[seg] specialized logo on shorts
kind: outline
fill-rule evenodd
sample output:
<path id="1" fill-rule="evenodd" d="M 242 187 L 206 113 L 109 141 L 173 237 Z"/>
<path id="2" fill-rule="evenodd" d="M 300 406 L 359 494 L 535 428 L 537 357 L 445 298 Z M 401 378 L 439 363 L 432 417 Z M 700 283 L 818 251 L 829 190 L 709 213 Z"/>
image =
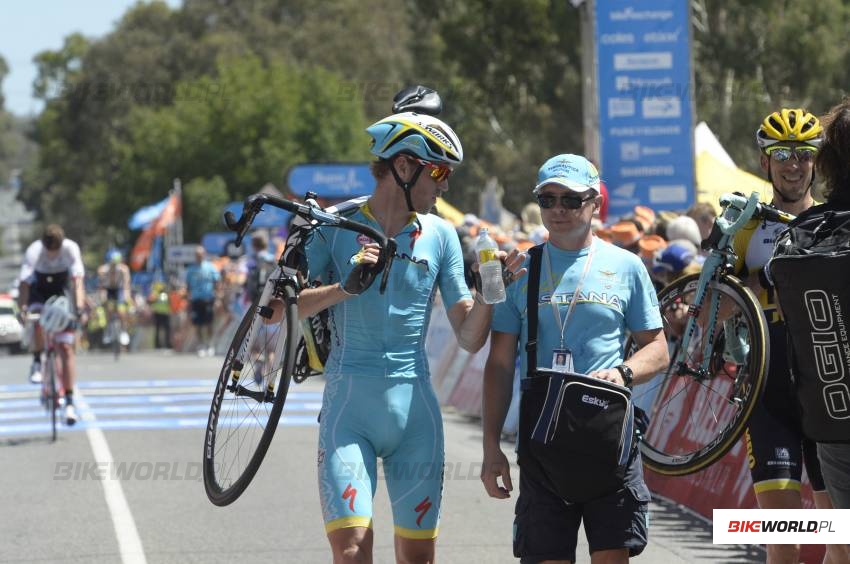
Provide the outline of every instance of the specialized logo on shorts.
<path id="1" fill-rule="evenodd" d="M 586 404 L 594 405 L 600 407 L 604 410 L 609 406 L 609 401 L 604 400 L 587 394 L 583 394 L 581 399 L 583 403 L 588 403 Z"/>
<path id="2" fill-rule="evenodd" d="M 349 500 L 349 509 L 354 513 L 354 506 L 355 500 L 357 493 L 357 489 L 353 488 L 350 483 L 349 483 L 342 495 L 342 500 Z"/>
<path id="3" fill-rule="evenodd" d="M 370 244 L 374 242 L 370 237 L 364 234 L 358 234 L 356 238 L 357 243 L 363 246 Z"/>
<path id="4" fill-rule="evenodd" d="M 415 507 L 415 512 L 420 513 L 416 520 L 417 526 L 421 526 L 421 521 L 430 509 L 433 506 L 428 495 Z"/>

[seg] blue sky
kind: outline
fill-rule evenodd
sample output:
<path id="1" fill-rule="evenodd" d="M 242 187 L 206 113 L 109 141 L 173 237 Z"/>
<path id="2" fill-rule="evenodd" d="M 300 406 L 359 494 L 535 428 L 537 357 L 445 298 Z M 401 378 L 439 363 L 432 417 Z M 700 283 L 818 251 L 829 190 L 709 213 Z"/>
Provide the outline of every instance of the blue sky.
<path id="1" fill-rule="evenodd" d="M 66 36 L 77 31 L 89 37 L 100 37 L 110 32 L 126 10 L 139 0 L 6 0 L 0 9 L 0 53 L 11 69 L 2 84 L 6 110 L 19 115 L 38 114 L 42 108 L 41 103 L 31 97 L 32 83 L 36 75 L 36 69 L 32 59 L 38 53 L 45 50 L 54 50 L 61 47 Z M 182 0 L 165 0 L 171 7 L 179 7 Z"/>

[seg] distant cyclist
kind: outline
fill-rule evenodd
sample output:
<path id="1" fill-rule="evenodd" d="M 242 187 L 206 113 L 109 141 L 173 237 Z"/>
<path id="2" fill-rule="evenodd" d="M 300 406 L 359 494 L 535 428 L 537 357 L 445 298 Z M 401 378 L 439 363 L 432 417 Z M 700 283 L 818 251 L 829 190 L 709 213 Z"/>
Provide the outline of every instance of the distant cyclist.
<path id="1" fill-rule="evenodd" d="M 74 241 L 67 239 L 61 226 L 51 223 L 45 229 L 41 238 L 30 245 L 26 250 L 20 273 L 19 305 L 24 317 L 27 312 L 39 313 L 47 300 L 54 296 L 68 296 L 77 316 L 84 312 L 85 297 L 83 281 L 84 268 L 79 247 Z M 73 425 L 77 420 L 73 397 L 76 376 L 75 355 L 75 328 L 72 324 L 54 336 L 59 358 L 62 363 L 61 382 L 65 396 L 65 420 L 68 425 Z M 41 356 L 45 346 L 43 330 L 37 324 L 32 344 L 33 360 L 30 372 L 30 382 L 40 383 L 42 379 Z"/>
<path id="2" fill-rule="evenodd" d="M 769 288 L 762 269 L 772 255 L 776 238 L 786 226 L 780 223 L 754 219 L 744 226 L 734 240 L 735 253 L 738 258 L 735 269 L 760 298 L 768 323 L 770 345 L 769 373 L 764 395 L 753 411 L 746 434 L 750 470 L 759 507 L 763 509 L 794 509 L 802 507 L 801 489 L 801 474 L 804 463 L 814 494 L 814 501 L 817 508 L 831 508 L 832 504 L 824 484 L 815 444 L 803 436 L 786 354 L 786 327 L 777 310 L 773 293 Z M 802 109 L 782 109 L 766 116 L 756 133 L 756 140 L 761 152 L 760 164 L 773 188 L 772 206 L 798 216 L 814 204 L 812 193 L 815 157 L 823 140 L 823 128 L 815 116 Z M 792 544 L 768 544 L 768 563 L 798 563 L 800 546 Z M 826 563 L 850 562 L 844 545 L 828 545 Z M 735 339 L 745 343 L 749 336 L 732 334 L 723 336 L 725 340 Z"/>
<path id="3" fill-rule="evenodd" d="M 398 250 L 384 295 L 372 283 L 378 274 L 378 245 L 363 235 L 326 227 L 318 228 L 306 248 L 311 278 L 320 278 L 324 285 L 301 292 L 298 313 L 305 318 L 330 307 L 331 349 L 325 367 L 326 382 L 320 420 L 318 467 L 320 495 L 326 530 L 335 562 L 372 561 L 372 501 L 378 484 L 377 457 L 383 459 L 383 473 L 393 510 L 396 559 L 400 562 L 433 562 L 443 488 L 444 440 L 440 407 L 432 386 L 424 342 L 437 289 L 461 347 L 477 352 L 486 342 L 493 307 L 471 297 L 464 278 L 462 250 L 454 227 L 430 212 L 438 197 L 448 189 L 448 177 L 464 158 L 461 144 L 455 132 L 444 122 L 428 115 L 401 112 L 379 121 L 366 130 L 372 136 L 373 173 L 377 186 L 368 201 L 345 212 L 349 218 L 372 226 L 398 241 Z M 516 250 L 506 264 L 520 270 Z"/>
<path id="4" fill-rule="evenodd" d="M 109 322 L 116 314 L 120 321 L 120 332 L 118 336 L 121 346 L 129 346 L 130 339 L 126 329 L 128 325 L 128 308 L 132 305 L 131 296 L 131 276 L 129 267 L 124 263 L 122 253 L 117 250 L 112 250 L 107 253 L 107 261 L 97 268 L 99 297 L 106 311 L 107 317 L 107 325 L 103 339 L 104 344 L 109 344 L 116 336 L 109 333 Z"/>

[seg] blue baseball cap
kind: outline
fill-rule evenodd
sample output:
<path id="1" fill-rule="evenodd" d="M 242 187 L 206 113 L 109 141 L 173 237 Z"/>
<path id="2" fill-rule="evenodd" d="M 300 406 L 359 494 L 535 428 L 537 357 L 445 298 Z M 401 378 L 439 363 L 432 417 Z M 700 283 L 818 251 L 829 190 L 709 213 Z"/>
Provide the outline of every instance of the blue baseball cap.
<path id="1" fill-rule="evenodd" d="M 579 193 L 591 189 L 600 194 L 600 180 L 598 171 L 594 165 L 583 156 L 571 154 L 562 154 L 551 158 L 545 162 L 539 170 L 537 184 L 532 192 L 537 194 L 544 185 L 555 184 Z"/>

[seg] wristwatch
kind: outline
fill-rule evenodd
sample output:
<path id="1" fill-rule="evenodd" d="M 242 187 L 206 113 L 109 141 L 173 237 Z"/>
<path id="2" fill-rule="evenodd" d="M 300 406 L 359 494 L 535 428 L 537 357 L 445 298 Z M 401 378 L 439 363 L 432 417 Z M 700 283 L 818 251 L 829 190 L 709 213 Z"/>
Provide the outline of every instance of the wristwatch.
<path id="1" fill-rule="evenodd" d="M 622 377 L 625 387 L 631 388 L 633 381 L 633 372 L 631 368 L 625 364 L 620 364 L 616 368 L 620 373 Z"/>

